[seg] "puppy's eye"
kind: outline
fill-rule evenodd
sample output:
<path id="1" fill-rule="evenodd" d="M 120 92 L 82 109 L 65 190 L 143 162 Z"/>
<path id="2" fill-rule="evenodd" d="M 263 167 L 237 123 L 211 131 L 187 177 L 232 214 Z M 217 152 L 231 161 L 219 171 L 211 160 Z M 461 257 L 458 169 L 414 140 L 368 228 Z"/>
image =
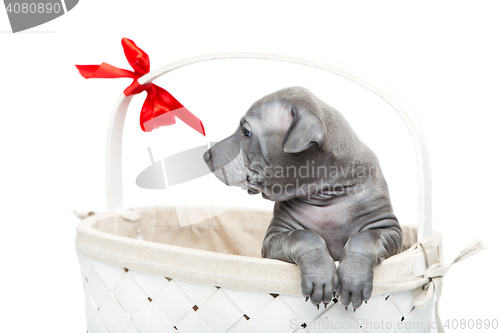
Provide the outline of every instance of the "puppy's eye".
<path id="1" fill-rule="evenodd" d="M 252 134 L 252 132 L 251 132 L 245 128 L 244 127 L 243 133 L 245 136 L 250 137 Z"/>

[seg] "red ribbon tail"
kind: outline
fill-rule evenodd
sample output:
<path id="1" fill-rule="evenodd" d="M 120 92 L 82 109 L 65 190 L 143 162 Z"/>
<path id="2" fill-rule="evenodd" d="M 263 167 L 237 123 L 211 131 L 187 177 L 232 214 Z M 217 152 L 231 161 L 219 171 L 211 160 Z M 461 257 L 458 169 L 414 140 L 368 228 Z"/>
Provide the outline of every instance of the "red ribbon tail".
<path id="1" fill-rule="evenodd" d="M 188 110 L 184 107 L 183 108 L 175 110 L 171 113 L 174 113 L 176 117 L 180 119 L 189 126 L 204 136 L 206 135 L 203 124 L 199 118 L 198 118 Z"/>
<path id="2" fill-rule="evenodd" d="M 149 132 L 159 127 L 171 125 L 175 123 L 175 116 L 180 119 L 189 126 L 205 136 L 205 131 L 202 122 L 193 114 L 189 111 L 180 103 L 166 90 L 154 84 L 152 84 L 147 90 L 148 95 L 141 111 L 141 127 L 144 131 Z"/>
<path id="3" fill-rule="evenodd" d="M 140 121 L 141 129 L 145 132 L 149 132 L 162 126 L 167 126 L 175 124 L 175 118 L 168 108 L 162 105 L 160 105 L 156 99 L 156 95 L 148 90 L 146 99 L 142 107 L 140 117 Z"/>
<path id="4" fill-rule="evenodd" d="M 145 132 L 151 132 L 151 131 L 160 127 L 165 126 L 173 125 L 176 123 L 175 118 L 173 112 L 167 112 L 149 120 L 142 122 L 141 120 L 141 129 Z"/>
<path id="5" fill-rule="evenodd" d="M 163 126 L 167 126 L 175 124 L 175 116 L 182 120 L 185 124 L 189 126 L 204 136 L 206 135 L 203 124 L 197 117 L 184 107 L 171 111 L 169 111 L 151 119 L 143 121 L 141 116 L 141 127 L 143 131 L 148 132 Z M 146 103 L 142 106 L 146 106 Z M 149 107 L 144 108 L 148 109 Z"/>
<path id="6" fill-rule="evenodd" d="M 92 78 L 120 78 L 124 77 L 133 78 L 138 78 L 139 76 L 133 72 L 124 69 L 118 68 L 103 62 L 101 65 L 75 65 L 78 70 L 83 77 L 87 79 Z"/>
<path id="7" fill-rule="evenodd" d="M 94 74 L 97 70 L 99 66 L 100 65 L 75 65 L 76 67 L 79 71 L 82 76 L 87 79 L 90 78 L 92 78 Z"/>

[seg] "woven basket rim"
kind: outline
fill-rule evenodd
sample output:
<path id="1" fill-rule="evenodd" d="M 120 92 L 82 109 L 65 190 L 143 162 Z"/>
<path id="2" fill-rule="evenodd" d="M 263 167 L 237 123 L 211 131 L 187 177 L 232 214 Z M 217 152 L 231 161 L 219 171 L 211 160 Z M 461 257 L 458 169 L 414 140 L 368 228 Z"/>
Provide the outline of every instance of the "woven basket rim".
<path id="1" fill-rule="evenodd" d="M 296 265 L 278 260 L 215 252 L 131 238 L 97 230 L 96 223 L 111 219 L 121 218 L 117 212 L 103 212 L 85 218 L 78 224 L 75 245 L 78 253 L 99 261 L 142 272 L 190 282 L 242 290 L 293 295 L 301 295 L 300 281 L 300 272 Z M 418 288 L 430 280 L 423 277 L 426 267 L 424 251 L 416 243 L 405 251 L 386 259 L 374 269 L 374 295 Z M 134 209 L 142 215 L 160 209 L 172 209 L 172 207 L 146 207 Z M 441 234 L 433 230 L 433 243 L 441 247 Z M 246 208 L 232 208 L 243 213 L 266 211 Z M 403 225 L 407 228 L 417 231 L 417 226 Z M 124 219 L 122 223 L 132 223 Z"/>

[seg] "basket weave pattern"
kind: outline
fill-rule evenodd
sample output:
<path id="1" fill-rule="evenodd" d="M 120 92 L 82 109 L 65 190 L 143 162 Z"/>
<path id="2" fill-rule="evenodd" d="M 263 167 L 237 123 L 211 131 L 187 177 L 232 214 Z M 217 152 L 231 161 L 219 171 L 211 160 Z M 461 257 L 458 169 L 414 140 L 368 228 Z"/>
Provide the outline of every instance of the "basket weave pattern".
<path id="1" fill-rule="evenodd" d="M 403 291 L 371 297 L 367 305 L 362 306 L 354 313 L 350 307 L 347 312 L 341 303 L 335 300 L 325 308 L 316 309 L 310 302 L 304 303 L 304 297 L 243 291 L 175 280 L 167 277 L 155 276 L 100 262 L 83 255 L 78 255 L 81 267 L 86 300 L 86 312 L 89 333 L 112 332 L 141 332 L 145 333 L 164 332 L 226 332 L 230 333 L 263 332 L 325 332 L 340 328 L 345 332 L 420 332 L 428 330 L 428 323 L 432 310 L 431 303 L 424 310 L 418 310 L 408 302 L 419 290 Z M 419 329 L 408 328 L 411 323 L 423 323 Z"/>

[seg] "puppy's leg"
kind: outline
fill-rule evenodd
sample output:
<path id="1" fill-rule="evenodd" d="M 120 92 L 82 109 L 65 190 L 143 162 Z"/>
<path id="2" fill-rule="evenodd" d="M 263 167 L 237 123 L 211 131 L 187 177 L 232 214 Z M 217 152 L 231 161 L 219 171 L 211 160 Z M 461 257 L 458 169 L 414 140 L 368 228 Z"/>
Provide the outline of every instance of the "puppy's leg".
<path id="1" fill-rule="evenodd" d="M 402 246 L 402 232 L 397 221 L 393 220 L 383 220 L 373 224 L 373 229 L 364 230 L 359 232 L 351 237 L 346 244 L 339 264 L 338 273 L 340 281 L 340 291 L 341 301 L 346 307 L 352 302 L 354 309 L 358 308 L 362 303 L 371 297 L 373 286 L 373 268 L 387 258 L 399 252 Z M 379 227 L 384 224 L 391 226 L 386 227 Z"/>
<path id="2" fill-rule="evenodd" d="M 338 282 L 337 271 L 333 260 L 322 237 L 311 231 L 307 230 L 295 230 L 291 231 L 281 227 L 271 226 L 268 230 L 262 248 L 262 255 L 264 258 L 277 259 L 297 264 L 300 269 L 302 281 L 301 286 L 303 296 L 306 297 L 306 301 L 310 298 L 312 303 L 319 308 L 319 304 L 323 302 L 325 306 L 333 299 L 333 293 L 337 290 Z"/>

